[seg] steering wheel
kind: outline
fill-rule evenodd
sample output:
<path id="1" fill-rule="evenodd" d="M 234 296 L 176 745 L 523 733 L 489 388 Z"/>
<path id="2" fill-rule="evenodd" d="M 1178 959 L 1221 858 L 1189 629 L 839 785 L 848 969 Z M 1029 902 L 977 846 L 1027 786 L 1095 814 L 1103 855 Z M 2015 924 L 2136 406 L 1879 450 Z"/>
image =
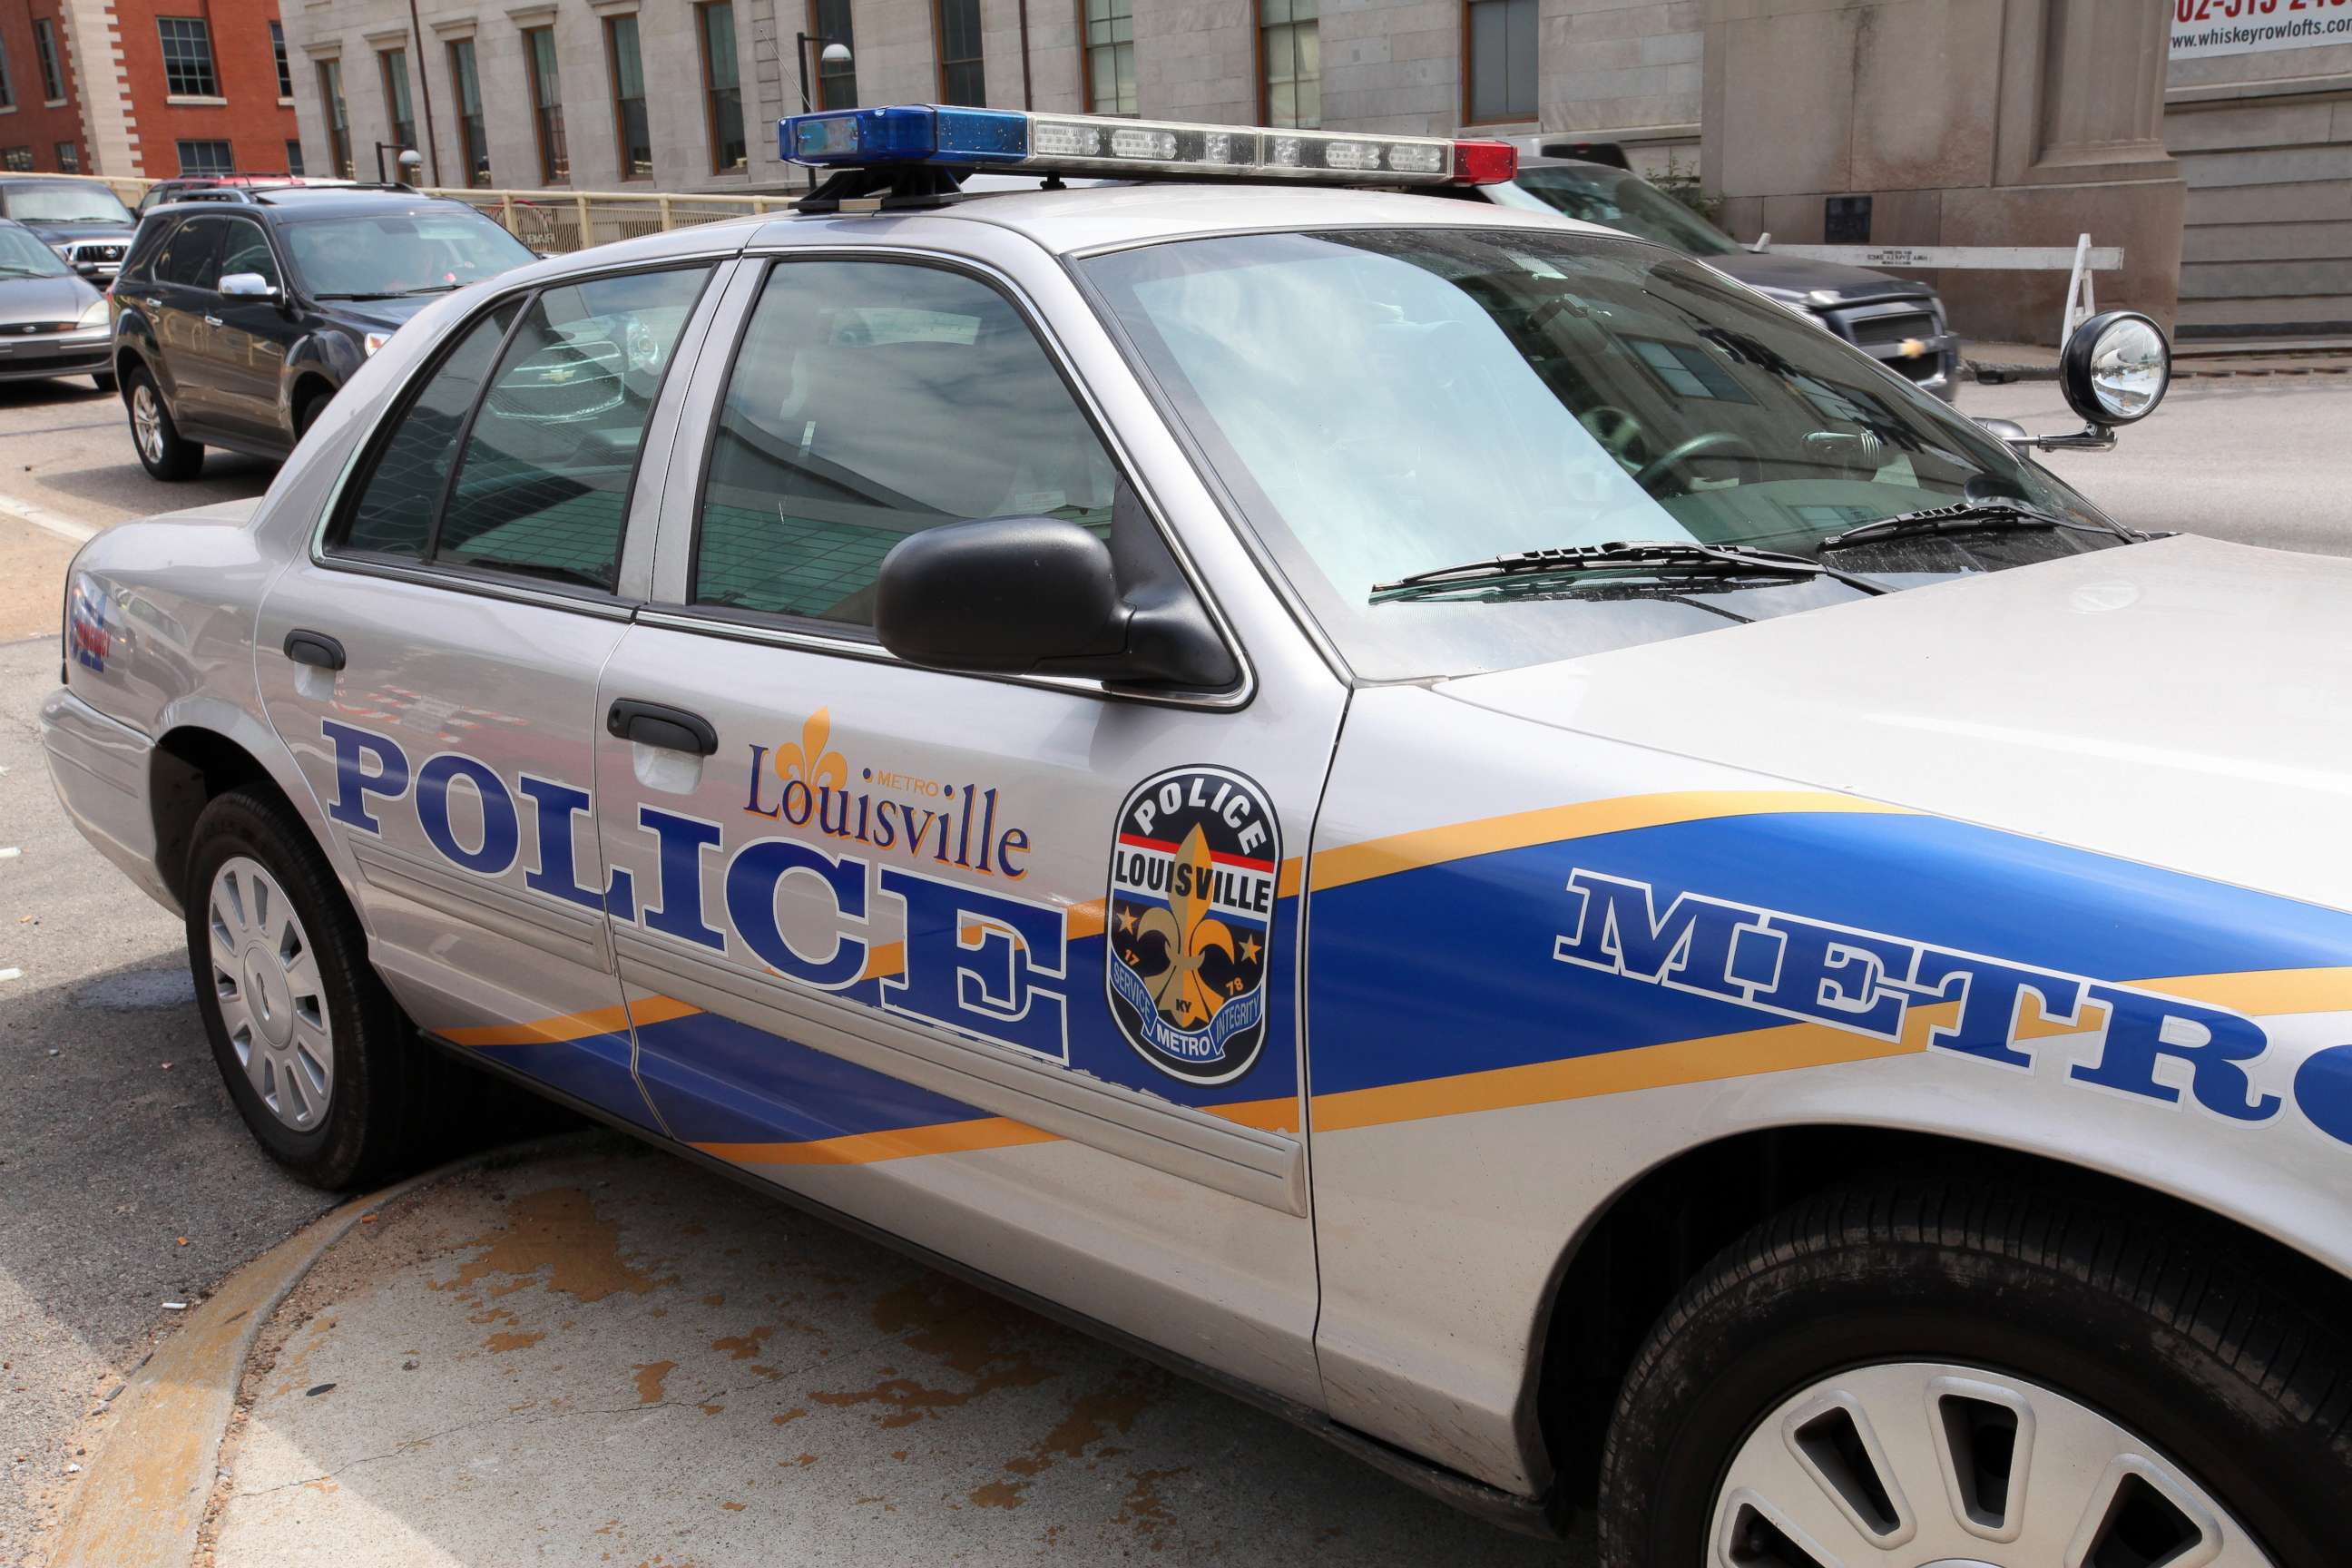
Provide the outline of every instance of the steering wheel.
<path id="1" fill-rule="evenodd" d="M 1580 424 L 1610 456 L 1631 472 L 1641 467 L 1641 454 L 1646 451 L 1647 444 L 1642 426 L 1632 415 L 1614 405 L 1598 405 L 1578 416 Z"/>
<path id="2" fill-rule="evenodd" d="M 1738 483 L 1758 483 L 1762 476 L 1760 458 L 1748 439 L 1729 431 L 1705 432 L 1685 439 L 1640 468 L 1633 476 L 1636 483 L 1646 491 L 1659 496 L 1661 483 L 1671 477 L 1677 480 L 1674 488 L 1664 494 L 1687 493 L 1694 475 L 1689 472 L 1690 465 L 1704 458 L 1727 455 L 1740 463 Z"/>

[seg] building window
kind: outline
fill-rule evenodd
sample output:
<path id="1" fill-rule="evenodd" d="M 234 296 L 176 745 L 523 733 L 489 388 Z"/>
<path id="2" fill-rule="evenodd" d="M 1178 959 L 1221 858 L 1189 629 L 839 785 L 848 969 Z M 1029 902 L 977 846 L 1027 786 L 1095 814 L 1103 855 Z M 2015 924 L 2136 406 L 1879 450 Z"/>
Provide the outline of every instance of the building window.
<path id="1" fill-rule="evenodd" d="M 0 41 L 0 110 L 13 109 L 16 105 L 12 79 L 5 51 L 5 41 Z"/>
<path id="2" fill-rule="evenodd" d="M 304 163 L 301 143 L 298 139 L 288 139 L 285 142 L 288 174 L 299 177 L 304 174 Z"/>
<path id="3" fill-rule="evenodd" d="M 1319 0 L 1259 0 L 1259 54 L 1263 79 L 1261 109 L 1264 123 L 1276 128 L 1319 128 Z"/>
<path id="4" fill-rule="evenodd" d="M 203 18 L 158 17 L 158 27 L 166 78 L 167 93 L 173 96 L 219 97 L 208 25 Z"/>
<path id="5" fill-rule="evenodd" d="M 1133 37 L 1133 0 L 1081 0 L 1086 61 L 1087 110 L 1095 114 L 1135 115 L 1138 111 Z"/>
<path id="6" fill-rule="evenodd" d="M 58 172 L 76 174 L 79 171 L 79 143 L 73 140 L 55 143 L 55 153 Z"/>
<path id="7" fill-rule="evenodd" d="M 935 0 L 935 22 L 938 32 L 940 102 L 955 105 L 984 106 L 986 101 L 980 10 L 980 0 Z"/>
<path id="8" fill-rule="evenodd" d="M 468 37 L 449 43 L 450 69 L 459 112 L 460 152 L 466 184 L 475 187 L 488 187 L 491 183 L 490 166 L 473 40 Z"/>
<path id="9" fill-rule="evenodd" d="M 343 95 L 339 59 L 321 60 L 318 66 L 321 107 L 329 135 L 331 174 L 348 179 L 354 176 L 345 100 Z"/>
<path id="10" fill-rule="evenodd" d="M 698 16 L 712 170 L 720 174 L 747 169 L 747 146 L 742 115 L 732 0 L 718 0 L 698 7 Z"/>
<path id="11" fill-rule="evenodd" d="M 566 145 L 560 79 L 551 26 L 527 29 L 523 33 L 541 177 L 549 184 L 569 181 L 568 149 Z"/>
<path id="12" fill-rule="evenodd" d="M 838 64 L 822 61 L 823 46 L 837 42 L 854 50 L 855 43 L 850 0 L 810 0 L 810 30 L 814 40 L 810 47 L 819 57 L 817 64 L 816 108 L 823 110 L 856 108 L 858 101 L 855 61 Z"/>
<path id="13" fill-rule="evenodd" d="M 230 142 L 224 140 L 183 140 L 176 143 L 180 174 L 185 175 L 226 175 L 235 172 L 235 163 Z"/>
<path id="14" fill-rule="evenodd" d="M 1468 71 L 1466 117 L 1474 124 L 1533 120 L 1538 114 L 1538 0 L 1468 0 L 1466 18 Z"/>
<path id="15" fill-rule="evenodd" d="M 293 86 L 290 64 L 281 24 L 273 20 L 268 24 L 278 89 L 278 96 L 281 100 L 290 101 L 293 96 Z"/>
<path id="16" fill-rule="evenodd" d="M 619 173 L 624 180 L 650 179 L 654 171 L 646 100 L 637 18 L 632 15 L 606 18 L 606 43 L 612 79 Z"/>
<path id="17" fill-rule="evenodd" d="M 0 168 L 9 172 L 32 172 L 34 168 L 32 150 L 28 145 L 0 150 Z"/>
<path id="18" fill-rule="evenodd" d="M 52 104 L 60 101 L 66 97 L 66 88 L 52 21 L 44 17 L 33 23 L 37 62 L 45 100 Z"/>
<path id="19" fill-rule="evenodd" d="M 386 113 L 394 142 L 403 151 L 417 147 L 405 48 L 382 50 L 379 57 Z"/>

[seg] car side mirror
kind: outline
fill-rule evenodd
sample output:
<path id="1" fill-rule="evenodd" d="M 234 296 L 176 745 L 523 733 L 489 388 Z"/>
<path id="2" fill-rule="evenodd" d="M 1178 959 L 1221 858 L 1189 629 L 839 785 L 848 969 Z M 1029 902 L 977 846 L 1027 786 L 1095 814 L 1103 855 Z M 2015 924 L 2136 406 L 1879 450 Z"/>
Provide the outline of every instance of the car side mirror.
<path id="1" fill-rule="evenodd" d="M 1112 551 L 1097 534 L 1066 519 L 1013 517 L 953 522 L 911 533 L 893 547 L 881 564 L 876 586 L 875 624 L 883 646 L 910 663 L 975 673 L 1089 677 L 1119 683 L 1215 689 L 1233 685 L 1239 669 L 1187 584 L 1144 583 L 1124 590 Z"/>
<path id="2" fill-rule="evenodd" d="M 2138 311 L 2116 310 L 2093 317 L 2076 327 L 2062 348 L 2058 371 L 2062 391 L 2072 410 L 2085 421 L 2085 428 L 2076 435 L 2031 436 L 2010 421 L 1979 420 L 2021 457 L 2034 450 L 2110 450 L 2116 443 L 2116 427 L 2145 417 L 2159 405 L 2168 388 L 2172 364 L 2168 344 L 2157 322 Z"/>
<path id="3" fill-rule="evenodd" d="M 258 273 L 242 272 L 224 275 L 219 281 L 219 290 L 226 298 L 273 300 L 278 296 L 278 289 Z"/>

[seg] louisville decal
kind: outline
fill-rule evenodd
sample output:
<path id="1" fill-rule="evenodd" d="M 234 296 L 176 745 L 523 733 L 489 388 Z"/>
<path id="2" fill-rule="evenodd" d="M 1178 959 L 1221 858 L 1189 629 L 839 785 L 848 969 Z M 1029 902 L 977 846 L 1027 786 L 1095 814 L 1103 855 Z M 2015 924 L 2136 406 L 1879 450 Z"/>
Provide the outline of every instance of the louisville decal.
<path id="1" fill-rule="evenodd" d="M 1268 955 L 1281 859 L 1279 826 L 1265 792 L 1249 778 L 1226 769 L 1202 766 L 1167 771 L 1138 785 L 1123 804 L 1117 822 L 1109 879 L 1106 978 L 1110 1008 L 1126 1038 L 1154 1068 L 1202 1085 L 1228 1082 L 1246 1073 L 1259 1057 L 1266 1034 Z"/>

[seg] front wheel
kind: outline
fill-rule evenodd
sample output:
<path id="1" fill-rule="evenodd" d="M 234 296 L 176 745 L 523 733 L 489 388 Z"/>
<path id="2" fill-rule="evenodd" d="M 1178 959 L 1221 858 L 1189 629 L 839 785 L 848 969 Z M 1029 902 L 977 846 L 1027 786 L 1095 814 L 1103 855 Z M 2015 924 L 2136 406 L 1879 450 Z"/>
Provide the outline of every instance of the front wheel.
<path id="1" fill-rule="evenodd" d="M 93 373 L 91 378 L 97 391 L 101 394 L 112 394 L 117 390 L 118 381 L 116 374 L 112 372 Z"/>
<path id="2" fill-rule="evenodd" d="M 226 793 L 207 805 L 194 827 L 187 879 L 187 940 L 201 1018 L 229 1093 L 254 1136 L 275 1159 L 310 1184 L 334 1190 L 373 1183 L 430 1153 L 422 1132 L 432 1063 L 366 958 L 365 937 L 317 844 L 285 803 L 265 790 L 247 788 Z"/>
<path id="3" fill-rule="evenodd" d="M 2060 1188 L 1916 1183 L 1823 1194 L 1757 1227 L 1687 1289 L 1654 1330 L 1623 1385 L 1603 1461 L 1601 1560 L 1628 1568 L 2325 1568 L 2343 1562 L 2336 1500 L 2352 1492 L 2352 1444 L 2341 1387 L 2352 1361 L 2301 1271 L 2234 1238 Z"/>

